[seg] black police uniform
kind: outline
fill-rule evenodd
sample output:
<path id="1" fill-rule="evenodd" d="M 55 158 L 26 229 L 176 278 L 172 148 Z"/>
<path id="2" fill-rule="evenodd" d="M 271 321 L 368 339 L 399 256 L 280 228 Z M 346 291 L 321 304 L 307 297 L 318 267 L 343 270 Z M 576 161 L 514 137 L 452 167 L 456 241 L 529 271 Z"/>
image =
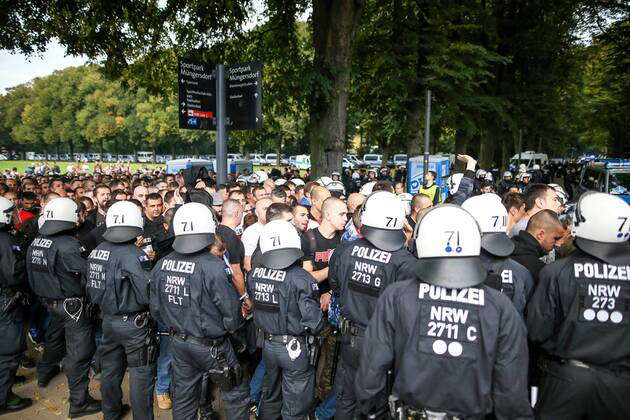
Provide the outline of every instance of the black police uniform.
<path id="1" fill-rule="evenodd" d="M 13 236 L 7 232 L 4 227 L 0 232 L 0 331 L 2 331 L 2 338 L 0 342 L 0 412 L 6 408 L 7 400 L 10 395 L 21 355 L 25 349 L 24 318 L 23 309 L 19 300 L 20 288 L 26 284 L 26 275 L 24 255 Z"/>
<path id="2" fill-rule="evenodd" d="M 122 409 L 122 394 L 121 385 L 127 366 L 129 367 L 130 383 L 130 396 L 134 419 L 153 419 L 153 392 L 157 354 L 157 342 L 149 317 L 149 287 L 151 263 L 145 253 L 136 247 L 133 242 L 119 243 L 103 242 L 89 254 L 86 278 L 86 291 L 91 302 L 99 306 L 103 315 L 102 327 L 103 337 L 99 350 L 101 369 L 101 383 L 102 409 L 105 419 L 119 419 Z"/>
<path id="3" fill-rule="evenodd" d="M 445 419 L 483 419 L 492 412 L 497 419 L 517 419 L 532 418 L 526 389 L 527 347 L 525 326 L 511 302 L 501 293 L 484 285 L 459 289 L 451 289 L 428 284 L 414 279 L 395 283 L 387 288 L 377 302 L 376 309 L 367 329 L 356 378 L 357 408 L 363 415 L 376 411 L 375 397 L 385 390 L 388 369 L 393 368 L 392 394 L 399 399 L 396 405 L 410 418 L 421 418 L 428 411 L 447 413 Z"/>
<path id="4" fill-rule="evenodd" d="M 65 337 L 65 354 L 64 371 L 68 379 L 70 394 L 70 413 L 94 402 L 88 394 L 89 379 L 88 375 L 90 362 L 95 352 L 94 331 L 86 306 L 84 288 L 81 278 L 86 268 L 86 261 L 81 255 L 82 249 L 78 240 L 67 231 L 49 236 L 40 235 L 34 239 L 28 249 L 27 258 L 27 269 L 29 282 L 32 290 L 51 313 L 44 344 L 50 359 L 42 358 L 38 367 L 38 374 L 40 378 L 48 376 L 57 369 L 56 362 L 64 350 L 64 335 Z"/>
<path id="5" fill-rule="evenodd" d="M 480 257 L 483 265 L 488 271 L 488 275 L 485 284 L 505 294 L 512 302 L 519 313 L 524 316 L 527 300 L 531 297 L 534 287 L 533 279 L 529 271 L 522 265 L 510 258 L 502 258 L 492 255 L 483 249 Z"/>
<path id="6" fill-rule="evenodd" d="M 335 382 L 337 398 L 336 419 L 353 419 L 356 406 L 356 397 L 354 391 L 355 377 L 366 327 L 376 305 L 377 299 L 386 287 L 397 281 L 415 277 L 415 266 L 417 261 L 406 248 L 391 252 L 381 250 L 362 238 L 351 242 L 343 242 L 332 254 L 329 265 L 329 277 L 332 289 L 339 297 L 339 304 L 341 316 L 339 327 L 342 335 L 341 355 Z M 386 398 L 383 394 L 383 405 L 386 405 Z"/>
<path id="7" fill-rule="evenodd" d="M 322 328 L 324 323 L 319 301 L 319 293 L 316 281 L 310 274 L 300 267 L 298 262 L 282 270 L 270 269 L 264 266 L 255 267 L 250 273 L 248 279 L 249 294 L 253 302 L 253 317 L 263 340 L 263 360 L 266 368 L 261 399 L 258 414 L 258 419 L 304 419 L 314 404 L 314 390 L 315 382 L 314 361 L 317 351 L 313 342 L 314 337 Z M 294 359 L 289 356 L 289 346 L 292 350 Z"/>
<path id="8" fill-rule="evenodd" d="M 540 281 L 528 306 L 527 322 L 530 339 L 539 345 L 545 354 L 541 358 L 542 382 L 535 411 L 539 419 L 629 419 L 630 412 L 630 255 L 625 265 L 608 264 L 578 249 L 570 256 L 548 265 L 540 272 Z"/>
<path id="9" fill-rule="evenodd" d="M 224 270 L 224 261 L 205 250 L 192 254 L 182 254 L 175 251 L 158 262 L 151 273 L 151 313 L 159 323 L 166 326 L 173 336 L 171 343 L 173 378 L 173 418 L 185 420 L 197 418 L 203 373 L 209 371 L 211 380 L 219 385 L 226 410 L 226 417 L 230 419 L 249 419 L 249 393 L 228 335 L 237 330 L 242 321 L 239 298 L 236 291 Z"/>

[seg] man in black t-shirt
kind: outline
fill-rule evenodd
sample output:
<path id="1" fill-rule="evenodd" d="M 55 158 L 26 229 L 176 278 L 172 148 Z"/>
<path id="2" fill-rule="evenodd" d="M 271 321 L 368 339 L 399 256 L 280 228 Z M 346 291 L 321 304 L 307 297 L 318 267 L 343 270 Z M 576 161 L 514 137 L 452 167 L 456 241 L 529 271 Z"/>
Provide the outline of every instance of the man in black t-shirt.
<path id="1" fill-rule="evenodd" d="M 331 255 L 335 248 L 339 245 L 344 228 L 347 221 L 347 205 L 341 200 L 333 197 L 329 197 L 323 202 L 322 209 L 322 221 L 319 227 L 307 231 L 301 238 L 302 245 L 302 249 L 304 253 L 303 262 L 303 268 L 311 273 L 318 283 L 321 295 L 321 304 L 322 310 L 327 310 L 330 302 L 330 286 L 328 283 L 328 263 Z"/>

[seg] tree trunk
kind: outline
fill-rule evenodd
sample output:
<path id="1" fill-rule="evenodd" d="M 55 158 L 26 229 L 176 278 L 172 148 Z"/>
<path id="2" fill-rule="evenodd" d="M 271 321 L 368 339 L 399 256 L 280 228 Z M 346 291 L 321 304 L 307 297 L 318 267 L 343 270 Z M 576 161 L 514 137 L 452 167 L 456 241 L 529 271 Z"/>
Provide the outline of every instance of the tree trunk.
<path id="1" fill-rule="evenodd" d="M 333 171 L 341 170 L 346 134 L 347 108 L 351 69 L 352 45 L 363 7 L 363 0 L 314 0 L 312 16 L 313 41 L 315 53 L 314 62 L 314 70 L 322 79 L 327 80 L 329 84 L 320 83 L 313 94 L 309 104 L 310 121 L 307 132 L 310 139 L 312 178 L 328 175 Z"/>
<path id="2" fill-rule="evenodd" d="M 407 113 L 407 127 L 405 131 L 407 134 L 407 153 L 408 157 L 419 156 L 421 153 L 421 147 L 423 132 L 421 121 L 423 114 L 423 106 L 419 96 L 415 96 Z"/>

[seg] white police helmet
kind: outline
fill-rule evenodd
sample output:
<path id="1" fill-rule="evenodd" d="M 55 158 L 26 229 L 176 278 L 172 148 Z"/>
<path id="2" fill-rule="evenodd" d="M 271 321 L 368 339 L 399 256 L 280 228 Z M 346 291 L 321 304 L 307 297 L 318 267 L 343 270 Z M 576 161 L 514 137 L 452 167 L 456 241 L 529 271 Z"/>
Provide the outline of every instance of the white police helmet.
<path id="1" fill-rule="evenodd" d="M 547 184 L 555 190 L 558 197 L 562 206 L 566 205 L 568 201 L 568 196 L 564 188 L 557 184 Z"/>
<path id="2" fill-rule="evenodd" d="M 290 180 L 294 185 L 298 186 L 302 186 L 306 184 L 305 183 L 302 179 L 298 178 L 293 178 Z"/>
<path id="3" fill-rule="evenodd" d="M 447 180 L 448 190 L 449 188 L 449 193 L 452 195 L 456 193 L 463 178 L 463 173 L 458 173 L 451 175 Z"/>
<path id="4" fill-rule="evenodd" d="M 120 201 L 115 203 L 108 209 L 106 217 L 106 230 L 102 237 L 109 242 L 120 243 L 129 241 L 141 235 L 143 231 L 144 222 L 140 208 L 135 204 L 129 201 Z"/>
<path id="5" fill-rule="evenodd" d="M 488 181 L 492 182 L 493 180 L 493 178 L 492 173 L 488 172 L 487 172 L 484 177 L 486 181 Z"/>
<path id="6" fill-rule="evenodd" d="M 256 174 L 258 178 L 258 182 L 262 183 L 262 182 L 266 181 L 269 177 L 266 171 L 260 170 L 256 171 L 253 173 Z"/>
<path id="7" fill-rule="evenodd" d="M 368 241 L 379 249 L 387 251 L 395 251 L 401 248 L 405 243 L 406 237 L 403 231 L 403 227 L 405 219 L 405 210 L 404 205 L 400 199 L 392 193 L 385 191 L 377 191 L 369 196 L 364 203 L 361 215 L 361 232 Z"/>
<path id="8" fill-rule="evenodd" d="M 347 193 L 346 192 L 344 185 L 339 181 L 331 181 L 326 187 L 332 195 L 336 197 L 343 196 Z"/>
<path id="9" fill-rule="evenodd" d="M 286 184 L 287 180 L 283 178 L 279 178 L 275 180 L 274 183 L 276 186 L 280 186 Z"/>
<path id="10" fill-rule="evenodd" d="M 408 216 L 411 212 L 411 202 L 413 198 L 413 195 L 409 193 L 401 193 L 397 195 L 399 196 L 398 197 L 403 203 L 405 207 L 405 212 Z"/>
<path id="11" fill-rule="evenodd" d="M 319 177 L 316 181 L 319 185 L 325 187 L 332 182 L 333 182 L 332 178 L 325 176 Z"/>
<path id="12" fill-rule="evenodd" d="M 216 229 L 216 223 L 213 215 L 210 209 L 206 206 L 200 203 L 191 202 L 183 205 L 176 212 L 173 219 L 173 224 L 175 239 L 172 246 L 175 251 L 184 254 L 191 254 L 199 251 L 207 247 L 213 243 Z"/>
<path id="13" fill-rule="evenodd" d="M 376 181 L 372 181 L 367 183 L 362 186 L 359 192 L 364 195 L 367 196 L 368 196 L 372 193 L 374 186 L 376 183 Z"/>
<path id="14" fill-rule="evenodd" d="M 468 198 L 462 205 L 462 208 L 469 212 L 475 219 L 478 223 L 482 233 L 481 246 L 484 250 L 493 255 L 499 257 L 506 257 L 512 254 L 514 248 L 514 244 L 506 234 L 507 230 L 508 214 L 498 195 L 491 193 Z"/>
<path id="15" fill-rule="evenodd" d="M 483 169 L 478 169 L 476 172 L 476 178 L 480 179 L 485 178 L 485 177 L 487 173 L 488 172 Z"/>
<path id="16" fill-rule="evenodd" d="M 283 269 L 288 267 L 294 263 L 304 255 L 301 246 L 300 238 L 294 226 L 289 222 L 282 220 L 275 220 L 268 223 L 264 226 L 260 235 L 259 241 L 263 265 L 272 269 Z"/>
<path id="17" fill-rule="evenodd" d="M 43 235 L 53 235 L 60 232 L 76 228 L 78 223 L 78 206 L 73 200 L 64 197 L 60 197 L 49 202 L 44 209 L 44 214 L 45 220 L 40 229 L 40 233 Z"/>
<path id="18" fill-rule="evenodd" d="M 535 164 L 532 166 L 532 170 L 540 170 L 540 166 L 539 164 Z"/>
<path id="19" fill-rule="evenodd" d="M 503 174 L 503 178 L 508 178 L 506 177 L 512 178 L 513 176 L 511 172 L 509 171 L 505 171 Z"/>
<path id="20" fill-rule="evenodd" d="M 10 200 L 9 200 L 4 197 L 0 197 L 0 228 L 10 225 L 12 222 L 12 218 L 13 212 L 15 208 L 14 203 Z"/>
<path id="21" fill-rule="evenodd" d="M 619 197 L 599 192 L 587 192 L 580 197 L 575 210 L 575 218 L 573 232 L 576 238 L 577 247 L 589 254 L 615 265 L 627 265 L 630 257 L 630 245 L 628 241 L 630 237 L 630 206 Z"/>
<path id="22" fill-rule="evenodd" d="M 481 234 L 478 224 L 470 213 L 458 206 L 450 204 L 444 204 L 429 210 L 418 220 L 416 246 L 419 259 L 417 266 L 417 276 L 424 282 L 448 288 L 463 288 L 475 286 L 484 282 L 486 277 L 486 271 L 483 267 L 479 258 L 481 246 Z"/>

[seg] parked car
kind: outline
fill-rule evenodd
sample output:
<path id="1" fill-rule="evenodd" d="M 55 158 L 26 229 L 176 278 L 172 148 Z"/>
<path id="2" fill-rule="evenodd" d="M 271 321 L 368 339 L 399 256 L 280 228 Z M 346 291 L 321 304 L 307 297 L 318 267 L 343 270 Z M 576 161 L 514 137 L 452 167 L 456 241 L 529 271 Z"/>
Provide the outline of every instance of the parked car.
<path id="1" fill-rule="evenodd" d="M 227 159 L 230 160 L 242 160 L 243 158 L 241 154 L 237 153 L 228 153 L 227 155 Z"/>
<path id="2" fill-rule="evenodd" d="M 578 188 L 578 194 L 580 195 L 588 191 L 596 191 L 616 195 L 630 204 L 630 159 L 599 159 L 588 163 L 584 166 L 580 175 L 580 182 Z"/>
<path id="3" fill-rule="evenodd" d="M 8 157 L 4 154 L 0 154 L 0 160 L 8 160 Z"/>
<path id="4" fill-rule="evenodd" d="M 36 153 L 34 156 L 34 160 L 42 160 L 40 161 L 46 160 L 46 155 L 41 153 Z"/>
<path id="5" fill-rule="evenodd" d="M 135 159 L 133 155 L 127 154 L 125 155 L 118 155 L 118 161 L 131 162 L 135 162 Z"/>
<path id="6" fill-rule="evenodd" d="M 405 154 L 395 154 L 392 161 L 394 166 L 406 166 L 408 161 L 408 156 Z"/>
<path id="7" fill-rule="evenodd" d="M 273 153 L 268 153 L 270 154 L 266 154 L 264 160 L 265 158 L 266 165 L 272 165 L 272 166 L 277 164 L 277 154 Z"/>
<path id="8" fill-rule="evenodd" d="M 349 159 L 345 157 L 342 160 L 342 168 L 347 169 L 352 169 L 357 166 L 356 164 Z"/>
<path id="9" fill-rule="evenodd" d="M 378 154 L 365 154 L 363 157 L 363 164 L 367 166 L 368 167 L 380 167 L 382 164 L 382 155 Z"/>
<path id="10" fill-rule="evenodd" d="M 266 163 L 264 156 L 261 154 L 249 154 L 249 160 L 253 163 L 251 164 L 259 166 L 261 165 L 265 165 Z"/>
<path id="11" fill-rule="evenodd" d="M 137 161 L 140 163 L 152 163 L 154 160 L 154 156 L 153 152 L 149 151 L 138 151 L 137 154 Z"/>
<path id="12" fill-rule="evenodd" d="M 298 169 L 303 170 L 310 169 L 311 165 L 310 159 L 310 155 L 297 155 L 296 158 L 295 165 Z"/>

